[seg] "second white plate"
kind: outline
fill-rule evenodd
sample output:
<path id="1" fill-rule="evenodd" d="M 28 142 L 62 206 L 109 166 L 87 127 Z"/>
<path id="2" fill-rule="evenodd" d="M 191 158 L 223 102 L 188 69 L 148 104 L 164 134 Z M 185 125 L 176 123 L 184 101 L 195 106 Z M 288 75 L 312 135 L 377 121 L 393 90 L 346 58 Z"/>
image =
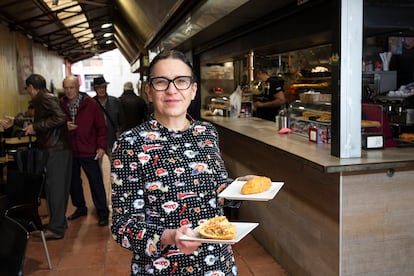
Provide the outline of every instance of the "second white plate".
<path id="1" fill-rule="evenodd" d="M 200 237 L 197 232 L 194 228 L 195 237 L 190 237 L 186 235 L 181 236 L 179 240 L 194 241 L 198 241 L 204 243 L 211 243 L 230 244 L 234 244 L 238 242 L 253 230 L 259 225 L 259 223 L 243 222 L 230 222 L 236 226 L 236 236 L 233 240 L 229 240 L 209 239 Z"/>
<path id="2" fill-rule="evenodd" d="M 242 200 L 263 201 L 267 201 L 273 199 L 282 187 L 284 184 L 284 182 L 272 182 L 272 184 L 270 188 L 266 191 L 261 193 L 244 195 L 245 194 L 241 194 L 241 190 L 242 186 L 248 181 L 233 181 L 227 188 L 218 195 L 218 197 L 223 198 L 234 200 Z"/>

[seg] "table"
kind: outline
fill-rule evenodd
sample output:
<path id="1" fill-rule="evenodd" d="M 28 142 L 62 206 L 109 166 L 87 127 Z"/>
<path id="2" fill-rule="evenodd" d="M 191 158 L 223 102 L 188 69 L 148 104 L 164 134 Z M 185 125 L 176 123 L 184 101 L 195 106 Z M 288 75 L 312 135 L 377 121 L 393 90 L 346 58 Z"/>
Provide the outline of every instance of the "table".
<path id="1" fill-rule="evenodd" d="M 29 136 L 24 136 L 20 137 L 16 137 L 6 138 L 3 139 L 5 143 L 6 147 L 8 145 L 13 145 L 17 146 L 21 145 L 25 145 L 29 144 L 30 140 Z M 32 142 L 34 142 L 36 141 L 36 137 L 32 137 Z"/>

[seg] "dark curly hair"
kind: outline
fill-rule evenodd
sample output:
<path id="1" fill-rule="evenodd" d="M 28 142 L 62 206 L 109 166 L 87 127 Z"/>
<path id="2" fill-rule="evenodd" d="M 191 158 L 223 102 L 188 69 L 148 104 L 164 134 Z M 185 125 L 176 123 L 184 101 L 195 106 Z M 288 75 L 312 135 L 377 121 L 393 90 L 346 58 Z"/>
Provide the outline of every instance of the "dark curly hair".
<path id="1" fill-rule="evenodd" d="M 154 58 L 151 62 L 149 66 L 149 76 L 151 76 L 152 71 L 155 64 L 159 62 L 160 60 L 169 59 L 167 58 L 177 59 L 183 61 L 191 69 L 191 73 L 193 78 L 193 81 L 196 81 L 194 72 L 193 67 L 189 59 L 185 54 L 180 51 L 174 50 L 165 50 L 163 51 L 162 51 L 156 56 Z"/>

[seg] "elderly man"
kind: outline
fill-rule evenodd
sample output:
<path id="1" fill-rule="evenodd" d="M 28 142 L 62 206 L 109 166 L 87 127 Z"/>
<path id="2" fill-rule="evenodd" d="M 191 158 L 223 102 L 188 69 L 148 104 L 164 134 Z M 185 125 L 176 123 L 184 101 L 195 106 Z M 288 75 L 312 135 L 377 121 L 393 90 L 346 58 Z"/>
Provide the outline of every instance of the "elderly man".
<path id="1" fill-rule="evenodd" d="M 97 102 L 85 93 L 79 91 L 79 83 L 77 77 L 71 76 L 64 79 L 63 86 L 65 94 L 61 99 L 61 104 L 67 114 L 68 118 L 67 126 L 69 130 L 72 147 L 73 157 L 71 190 L 70 191 L 72 203 L 77 209 L 68 219 L 73 220 L 87 215 L 87 209 L 82 186 L 81 173 L 81 168 L 83 168 L 89 181 L 92 197 L 97 213 L 99 220 L 98 224 L 105 227 L 108 223 L 109 210 L 108 209 L 101 168 L 98 160 L 104 156 L 107 145 L 107 129 L 103 115 Z"/>
<path id="2" fill-rule="evenodd" d="M 93 79 L 93 85 L 96 95 L 94 98 L 98 103 L 105 118 L 106 123 L 108 131 L 107 134 L 107 149 L 106 154 L 110 155 L 113 144 L 119 135 L 121 127 L 120 116 L 121 118 L 120 104 L 118 98 L 108 95 L 107 90 L 107 83 L 104 77 L 98 77 Z"/>

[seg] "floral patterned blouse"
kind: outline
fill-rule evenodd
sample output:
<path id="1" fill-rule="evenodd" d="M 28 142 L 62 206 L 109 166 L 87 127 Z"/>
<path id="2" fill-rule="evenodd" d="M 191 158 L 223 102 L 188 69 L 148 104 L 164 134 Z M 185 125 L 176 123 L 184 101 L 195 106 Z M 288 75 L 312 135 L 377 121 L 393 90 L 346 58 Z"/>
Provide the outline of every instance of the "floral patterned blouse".
<path id="1" fill-rule="evenodd" d="M 124 133 L 114 145 L 111 168 L 113 220 L 111 228 L 115 241 L 123 247 L 133 251 L 131 275 L 205 275 L 210 276 L 237 275 L 237 269 L 231 245 L 203 243 L 193 254 L 185 255 L 173 244 L 162 248 L 160 244 L 163 229 L 174 229 L 184 225 L 194 228 L 207 219 L 224 214 L 218 201 L 216 189 L 222 184 L 231 182 L 220 154 L 217 131 L 212 124 L 191 119 L 190 128 L 184 131 L 175 131 L 165 128 L 152 117 L 150 120 Z"/>

